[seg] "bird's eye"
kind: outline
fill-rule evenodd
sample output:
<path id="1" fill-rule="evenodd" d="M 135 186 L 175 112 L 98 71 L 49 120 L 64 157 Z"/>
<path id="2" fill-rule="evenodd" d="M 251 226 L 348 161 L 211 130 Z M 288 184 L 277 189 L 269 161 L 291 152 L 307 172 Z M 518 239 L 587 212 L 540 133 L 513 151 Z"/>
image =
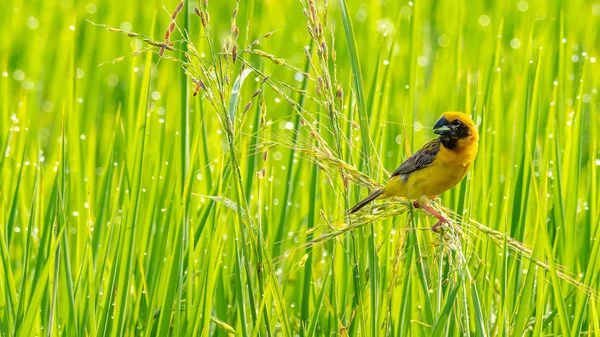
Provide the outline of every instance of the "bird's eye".
<path id="1" fill-rule="evenodd" d="M 461 121 L 457 119 L 458 120 L 454 120 L 452 123 L 453 125 L 458 126 L 462 124 L 462 123 Z"/>

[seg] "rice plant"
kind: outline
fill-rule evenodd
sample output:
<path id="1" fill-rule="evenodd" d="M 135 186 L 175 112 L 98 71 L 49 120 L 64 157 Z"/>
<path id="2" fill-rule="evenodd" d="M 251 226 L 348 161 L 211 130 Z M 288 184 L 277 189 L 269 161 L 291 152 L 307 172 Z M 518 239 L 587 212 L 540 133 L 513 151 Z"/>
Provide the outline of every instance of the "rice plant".
<path id="1" fill-rule="evenodd" d="M 600 2 L 522 0 L 512 2 L 293 0 L 271 1 L 153 1 L 149 2 L 46 0 L 0 2 L 0 148 L 0 336 L 600 336 L 598 257 L 600 253 L 600 129 L 597 65 L 600 49 Z M 451 219 L 438 234 L 429 230 L 436 220 L 401 198 L 379 201 L 352 216 L 346 211 L 371 191 L 382 186 L 399 164 L 434 136 L 430 128 L 443 111 L 467 111 L 477 123 L 480 135 L 480 153 L 463 183 L 431 202 L 434 208 Z"/>

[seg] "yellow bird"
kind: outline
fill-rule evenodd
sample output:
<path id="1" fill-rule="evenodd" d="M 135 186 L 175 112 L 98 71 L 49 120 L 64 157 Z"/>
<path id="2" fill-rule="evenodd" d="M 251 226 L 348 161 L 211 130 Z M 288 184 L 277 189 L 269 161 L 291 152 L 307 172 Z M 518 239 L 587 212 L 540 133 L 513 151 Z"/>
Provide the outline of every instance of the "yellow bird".
<path id="1" fill-rule="evenodd" d="M 424 209 L 440 220 L 431 229 L 437 232 L 440 226 L 448 220 L 426 204 L 428 200 L 454 187 L 465 177 L 477 154 L 479 135 L 475 124 L 469 116 L 461 112 L 445 112 L 435 124 L 432 131 L 440 136 L 428 142 L 424 146 L 405 161 L 392 174 L 388 183 L 381 189 L 373 193 L 350 209 L 349 213 L 356 212 L 375 199 L 383 199 L 393 197 L 406 198 L 413 201 L 415 207 Z"/>

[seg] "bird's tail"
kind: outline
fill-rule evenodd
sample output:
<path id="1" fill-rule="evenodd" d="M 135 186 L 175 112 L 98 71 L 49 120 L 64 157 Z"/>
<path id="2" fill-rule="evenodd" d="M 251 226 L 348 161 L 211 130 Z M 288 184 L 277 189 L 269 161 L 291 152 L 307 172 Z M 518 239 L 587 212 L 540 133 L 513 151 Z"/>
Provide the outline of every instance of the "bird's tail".
<path id="1" fill-rule="evenodd" d="M 383 189 L 377 190 L 379 191 L 374 192 L 351 208 L 348 212 L 350 214 L 354 213 L 361 209 L 368 204 L 379 197 L 383 194 Z"/>

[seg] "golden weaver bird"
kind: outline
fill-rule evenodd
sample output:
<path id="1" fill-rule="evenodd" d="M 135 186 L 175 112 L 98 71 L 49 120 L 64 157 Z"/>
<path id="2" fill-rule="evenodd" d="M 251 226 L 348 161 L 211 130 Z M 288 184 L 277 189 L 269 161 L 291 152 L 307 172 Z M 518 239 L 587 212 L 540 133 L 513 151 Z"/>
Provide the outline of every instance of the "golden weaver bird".
<path id="1" fill-rule="evenodd" d="M 373 193 L 350 209 L 348 213 L 355 213 L 373 200 L 394 197 L 406 198 L 413 201 L 414 208 L 422 208 L 440 220 L 431 229 L 437 232 L 440 226 L 448 220 L 426 204 L 428 200 L 456 186 L 466 175 L 477 154 L 479 137 L 477 129 L 472 119 L 467 115 L 461 112 L 445 112 L 435 124 L 432 131 L 440 136 L 428 142 L 424 146 L 405 161 L 393 172 L 388 183 L 381 189 Z"/>

